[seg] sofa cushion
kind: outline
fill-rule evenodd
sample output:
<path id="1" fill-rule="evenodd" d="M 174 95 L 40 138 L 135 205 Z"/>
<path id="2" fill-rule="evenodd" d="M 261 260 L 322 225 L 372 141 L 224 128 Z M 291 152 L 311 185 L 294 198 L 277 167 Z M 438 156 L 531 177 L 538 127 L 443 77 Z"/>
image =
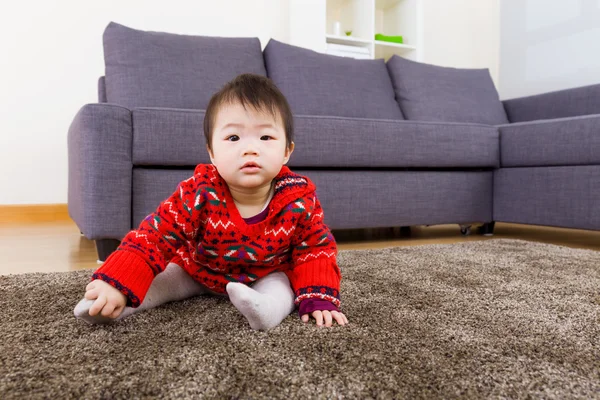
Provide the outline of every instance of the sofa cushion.
<path id="1" fill-rule="evenodd" d="M 511 99 L 502 101 L 510 122 L 517 122 L 530 121 L 544 119 L 552 119 L 588 115 L 600 114 L 600 84 L 595 84 L 550 92 L 529 96 Z"/>
<path id="2" fill-rule="evenodd" d="M 203 131 L 204 111 L 183 109 L 145 108 L 137 108 L 132 111 L 133 131 L 133 143 L 132 156 L 133 164 L 137 166 L 193 166 L 200 163 L 210 163 Z"/>
<path id="3" fill-rule="evenodd" d="M 315 116 L 296 116 L 294 121 L 295 127 L 295 150 L 288 165 L 295 167 L 331 167 L 360 168 L 379 167 L 402 168 L 494 168 L 499 166 L 499 143 L 497 127 L 476 124 L 381 120 Z"/>
<path id="4" fill-rule="evenodd" d="M 507 125 L 499 126 L 500 134 L 501 164 L 504 167 L 549 166 L 600 165 L 600 115 L 584 116 L 516 123 Z"/>
<path id="5" fill-rule="evenodd" d="M 445 121 L 479 123 L 494 125 L 508 123 L 507 117 L 490 75 L 488 69 L 462 69 L 443 67 L 413 61 L 394 55 L 388 60 L 387 65 L 394 87 L 396 98 L 406 119 L 426 121 Z"/>
<path id="6" fill-rule="evenodd" d="M 282 43 L 271 39 L 264 50 L 264 55 L 267 73 L 287 98 L 295 115 L 324 115 L 366 118 L 403 119 L 402 113 L 394 99 L 394 91 L 383 60 L 361 60 L 322 54 L 306 49 Z"/>
<path id="7" fill-rule="evenodd" d="M 118 104 L 129 108 L 140 107 L 165 107 L 195 109 L 205 109 L 211 96 L 227 82 L 242 73 L 254 73 L 266 76 L 259 38 L 227 38 L 183 35 L 135 30 L 112 22 L 106 28 L 103 36 L 106 73 L 106 97 L 108 102 Z"/>
<path id="8" fill-rule="evenodd" d="M 401 121 L 318 116 L 294 116 L 296 148 L 288 165 L 296 167 L 359 168 L 384 167 L 399 168 L 493 168 L 499 166 L 498 131 L 496 127 L 477 124 Z M 202 127 L 204 111 L 152 108 L 140 108 L 132 110 L 133 132 L 133 164 L 137 166 L 193 166 L 197 164 L 210 162 L 206 148 Z"/>

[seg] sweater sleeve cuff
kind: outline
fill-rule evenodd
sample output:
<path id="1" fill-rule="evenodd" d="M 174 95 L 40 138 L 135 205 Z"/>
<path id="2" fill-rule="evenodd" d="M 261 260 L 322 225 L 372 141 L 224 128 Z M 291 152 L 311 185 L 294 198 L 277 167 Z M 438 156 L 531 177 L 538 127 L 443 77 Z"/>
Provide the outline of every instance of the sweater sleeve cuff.
<path id="1" fill-rule="evenodd" d="M 139 306 L 143 300 L 154 278 L 154 274 L 151 269 L 143 259 L 134 253 L 122 250 L 118 250 L 112 254 L 98 270 L 92 275 L 92 280 L 99 279 L 108 283 L 117 289 L 127 297 L 128 301 L 127 305 L 135 308 Z"/>
<path id="2" fill-rule="evenodd" d="M 291 271 L 287 273 L 294 290 L 295 298 L 295 304 L 298 305 L 304 300 L 312 298 L 316 298 L 332 302 L 336 307 L 340 307 L 340 294 L 339 292 L 340 278 L 339 270 L 335 262 L 327 258 L 320 258 L 318 259 L 309 261 L 297 266 Z"/>
<path id="3" fill-rule="evenodd" d="M 311 298 L 301 301 L 298 309 L 299 311 L 299 315 L 301 316 L 305 314 L 309 314 L 315 311 L 326 311 L 324 310 L 333 311 L 339 311 L 338 307 L 337 307 L 332 303 L 328 301 L 315 298 Z"/>

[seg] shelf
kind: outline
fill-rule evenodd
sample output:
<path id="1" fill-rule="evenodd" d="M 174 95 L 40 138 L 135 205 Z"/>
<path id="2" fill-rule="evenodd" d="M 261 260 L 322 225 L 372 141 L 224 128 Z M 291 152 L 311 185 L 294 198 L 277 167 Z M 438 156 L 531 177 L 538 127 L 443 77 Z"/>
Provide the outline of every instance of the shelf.
<path id="1" fill-rule="evenodd" d="M 366 39 L 362 39 L 350 36 L 345 36 L 331 35 L 326 35 L 327 42 L 332 43 L 352 45 L 367 45 L 372 43 L 374 41 Z"/>
<path id="2" fill-rule="evenodd" d="M 396 54 L 411 59 L 418 59 L 422 53 L 419 41 L 420 23 L 419 9 L 421 0 L 322 0 L 314 0 L 322 5 L 321 12 L 325 11 L 325 27 L 324 31 L 326 43 L 357 47 L 368 49 L 371 59 L 379 58 L 388 59 Z M 401 35 L 406 43 L 397 43 L 378 40 L 374 37 L 376 33 L 392 36 Z M 352 31 L 353 36 L 344 36 L 345 31 Z M 295 0 L 299 2 L 306 0 Z"/>
<path id="3" fill-rule="evenodd" d="M 416 50 L 416 46 L 395 43 L 391 42 L 381 41 L 375 40 L 374 42 L 376 45 L 390 47 L 398 48 L 406 50 Z"/>
<path id="4" fill-rule="evenodd" d="M 329 43 L 333 43 L 351 45 L 368 45 L 373 43 L 378 46 L 382 46 L 395 48 L 402 49 L 408 51 L 416 50 L 416 46 L 383 41 L 362 39 L 357 38 L 353 37 L 332 35 L 326 35 L 327 41 Z"/>

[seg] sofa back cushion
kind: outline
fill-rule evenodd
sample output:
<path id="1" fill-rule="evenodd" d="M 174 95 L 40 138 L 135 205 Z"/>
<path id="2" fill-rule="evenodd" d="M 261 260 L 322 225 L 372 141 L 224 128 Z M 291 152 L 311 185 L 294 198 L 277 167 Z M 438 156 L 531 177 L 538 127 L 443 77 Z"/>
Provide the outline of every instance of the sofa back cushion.
<path id="1" fill-rule="evenodd" d="M 293 113 L 297 115 L 325 115 L 364 118 L 403 119 L 402 112 L 395 101 L 392 84 L 383 60 L 359 60 L 322 54 L 314 51 L 282 43 L 271 39 L 264 50 L 265 63 L 268 75 L 283 93 L 290 104 Z"/>
<path id="2" fill-rule="evenodd" d="M 243 73 L 251 73 L 266 75 L 259 38 L 228 38 L 184 35 L 136 30 L 111 22 L 105 30 L 103 37 L 106 74 L 105 80 L 107 101 L 130 108 L 139 107 L 162 107 L 192 109 L 205 109 L 211 96 L 230 80 Z"/>
<path id="3" fill-rule="evenodd" d="M 412 120 L 477 123 L 495 125 L 507 123 L 507 117 L 492 80 L 488 69 L 462 69 L 443 67 L 413 61 L 394 55 L 387 61 L 387 67 L 392 80 L 396 98 L 406 119 Z"/>

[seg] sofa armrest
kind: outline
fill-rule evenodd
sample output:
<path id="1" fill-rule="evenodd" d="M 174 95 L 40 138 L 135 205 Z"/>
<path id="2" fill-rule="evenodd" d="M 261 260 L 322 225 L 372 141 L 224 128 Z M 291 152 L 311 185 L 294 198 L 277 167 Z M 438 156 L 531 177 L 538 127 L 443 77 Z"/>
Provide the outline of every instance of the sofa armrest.
<path id="1" fill-rule="evenodd" d="M 132 122 L 131 111 L 120 106 L 108 104 L 87 104 L 80 109 L 71 124 L 68 133 L 68 204 L 69 214 L 86 237 L 90 239 L 120 239 L 131 229 L 132 169 Z"/>
<path id="2" fill-rule="evenodd" d="M 600 114 L 600 84 L 592 85 L 563 90 L 525 97 L 505 100 L 503 102 L 508 118 L 511 123 L 546 119 L 550 119 L 570 117 L 587 115 Z"/>

